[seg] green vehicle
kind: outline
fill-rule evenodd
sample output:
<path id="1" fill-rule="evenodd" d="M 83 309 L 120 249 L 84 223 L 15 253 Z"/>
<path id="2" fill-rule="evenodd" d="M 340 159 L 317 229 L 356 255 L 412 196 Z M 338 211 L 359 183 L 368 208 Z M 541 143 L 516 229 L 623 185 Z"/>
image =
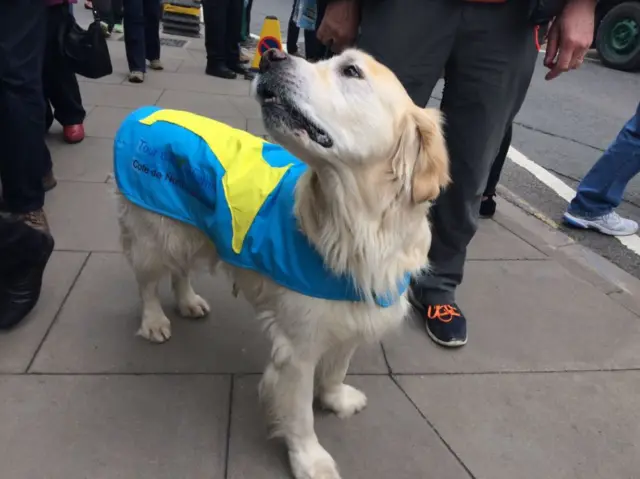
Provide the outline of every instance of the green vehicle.
<path id="1" fill-rule="evenodd" d="M 640 0 L 599 0 L 596 9 L 596 30 L 592 47 L 596 49 L 603 64 L 610 68 L 626 71 L 633 71 L 640 70 Z"/>

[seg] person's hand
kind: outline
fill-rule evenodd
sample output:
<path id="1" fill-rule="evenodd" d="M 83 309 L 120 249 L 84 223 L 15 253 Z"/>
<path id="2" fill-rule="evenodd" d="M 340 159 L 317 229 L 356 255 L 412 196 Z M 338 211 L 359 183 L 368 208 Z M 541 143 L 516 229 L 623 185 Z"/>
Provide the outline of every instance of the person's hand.
<path id="1" fill-rule="evenodd" d="M 325 13 L 316 34 L 318 39 L 325 45 L 331 48 L 334 52 L 338 53 L 354 44 L 357 34 L 360 19 L 359 16 L 359 5 L 357 0 L 332 0 L 327 6 Z"/>
<path id="2" fill-rule="evenodd" d="M 595 7 L 596 0 L 569 0 L 561 15 L 553 22 L 549 30 L 544 65 L 550 70 L 544 79 L 551 80 L 568 71 L 580 67 L 588 50 L 593 42 Z"/>

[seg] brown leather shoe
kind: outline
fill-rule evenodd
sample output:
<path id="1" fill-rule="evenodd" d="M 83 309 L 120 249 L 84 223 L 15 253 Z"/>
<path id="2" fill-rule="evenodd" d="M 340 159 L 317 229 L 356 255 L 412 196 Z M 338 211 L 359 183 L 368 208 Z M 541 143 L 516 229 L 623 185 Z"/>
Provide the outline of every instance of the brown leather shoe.
<path id="1" fill-rule="evenodd" d="M 50 234 L 49 226 L 44 210 L 40 209 L 30 212 L 16 215 L 19 219 L 29 226 L 40 231 L 45 233 Z"/>
<path id="2" fill-rule="evenodd" d="M 239 61 L 239 63 L 244 64 L 249 63 L 252 59 L 247 50 L 243 48 L 240 48 Z"/>
<path id="3" fill-rule="evenodd" d="M 78 124 L 76 125 L 69 125 L 63 127 L 63 135 L 64 141 L 70 144 L 73 144 L 81 142 L 85 136 L 84 128 L 82 124 Z"/>
<path id="4" fill-rule="evenodd" d="M 51 190 L 57 185 L 57 181 L 54 175 L 52 170 L 48 174 L 43 177 L 42 182 L 43 188 L 45 192 L 47 192 Z"/>

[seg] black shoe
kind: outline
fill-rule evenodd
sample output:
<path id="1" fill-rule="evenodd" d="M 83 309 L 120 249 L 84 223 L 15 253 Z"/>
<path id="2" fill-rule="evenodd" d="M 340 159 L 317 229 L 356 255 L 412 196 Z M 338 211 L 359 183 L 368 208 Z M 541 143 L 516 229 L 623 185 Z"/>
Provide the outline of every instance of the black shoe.
<path id="1" fill-rule="evenodd" d="M 243 75 L 245 79 L 252 80 L 256 75 L 255 73 L 251 71 L 245 66 L 239 63 L 235 64 L 228 64 L 227 67 L 232 71 L 239 75 Z"/>
<path id="2" fill-rule="evenodd" d="M 54 238 L 48 233 L 32 228 L 22 223 L 18 227 L 22 229 L 17 233 L 23 236 L 24 243 L 30 246 L 28 257 L 13 266 L 12 271 L 2 272 L 2 279 L 0 279 L 0 330 L 12 328 L 22 321 L 36 305 L 40 296 L 43 274 L 54 247 Z"/>
<path id="3" fill-rule="evenodd" d="M 442 346 L 452 348 L 460 347 L 466 344 L 468 339 L 467 335 L 466 318 L 455 303 L 449 304 L 423 304 L 410 294 L 410 299 L 411 303 L 416 310 L 425 321 L 427 333 L 433 341 Z"/>
<path id="4" fill-rule="evenodd" d="M 226 65 L 222 64 L 215 64 L 213 65 L 207 65 L 205 72 L 208 75 L 226 79 L 235 79 L 237 76 L 235 72 L 227 67 Z"/>
<path id="5" fill-rule="evenodd" d="M 496 209 L 496 203 L 493 196 L 489 196 L 481 201 L 480 208 L 480 217 L 485 218 L 491 218 L 495 215 Z"/>

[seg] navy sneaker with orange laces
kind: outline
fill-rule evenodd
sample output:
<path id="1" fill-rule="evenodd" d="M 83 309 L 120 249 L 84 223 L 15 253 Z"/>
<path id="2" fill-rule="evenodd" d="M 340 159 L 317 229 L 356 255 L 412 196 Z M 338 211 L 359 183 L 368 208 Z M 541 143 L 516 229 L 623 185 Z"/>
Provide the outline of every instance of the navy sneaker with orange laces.
<path id="1" fill-rule="evenodd" d="M 466 318 L 455 303 L 447 304 L 424 304 L 412 295 L 409 295 L 411 303 L 416 310 L 425 321 L 427 333 L 433 341 L 442 346 L 451 348 L 460 347 L 467 343 L 467 335 Z"/>

